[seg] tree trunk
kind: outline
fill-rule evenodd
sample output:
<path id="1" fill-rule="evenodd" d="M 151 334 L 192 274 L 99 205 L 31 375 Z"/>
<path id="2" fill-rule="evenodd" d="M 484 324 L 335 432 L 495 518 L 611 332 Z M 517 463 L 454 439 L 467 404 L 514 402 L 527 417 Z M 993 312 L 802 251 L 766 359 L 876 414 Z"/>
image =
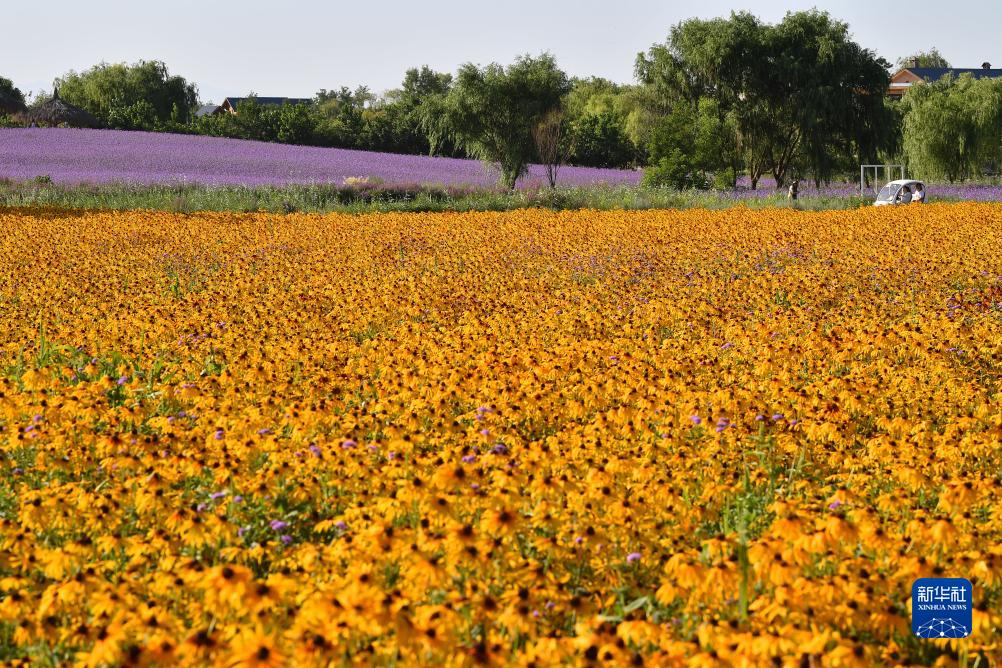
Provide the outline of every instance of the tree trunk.
<path id="1" fill-rule="evenodd" d="M 757 163 L 753 161 L 749 163 L 749 175 L 751 182 L 751 190 L 757 190 L 758 182 L 766 170 L 762 163 Z"/>
<path id="2" fill-rule="evenodd" d="M 501 177 L 502 185 L 507 189 L 511 191 L 515 190 L 517 181 L 523 170 L 523 165 L 506 167 L 502 166 L 501 171 Z"/>
<path id="3" fill-rule="evenodd" d="M 790 165 L 796 154 L 796 150 L 799 145 L 799 131 L 793 130 L 788 137 L 786 144 L 780 153 L 779 159 L 774 161 L 772 170 L 776 181 L 777 188 L 783 187 L 787 178 Z"/>

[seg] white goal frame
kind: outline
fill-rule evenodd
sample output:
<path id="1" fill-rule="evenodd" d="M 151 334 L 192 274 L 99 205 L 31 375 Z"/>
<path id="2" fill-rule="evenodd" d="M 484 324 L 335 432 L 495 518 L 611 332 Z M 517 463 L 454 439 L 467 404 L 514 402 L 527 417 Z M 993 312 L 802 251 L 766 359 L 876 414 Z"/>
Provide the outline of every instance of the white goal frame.
<path id="1" fill-rule="evenodd" d="M 872 171 L 873 177 L 873 194 L 878 193 L 883 184 L 878 178 L 879 170 L 883 170 L 884 177 L 893 176 L 893 170 L 900 170 L 900 178 L 905 180 L 905 169 L 904 165 L 896 164 L 886 164 L 882 165 L 860 165 L 860 173 L 859 192 L 863 195 L 866 189 L 865 182 L 866 175 Z M 892 178 L 886 178 L 887 181 L 895 180 Z"/>

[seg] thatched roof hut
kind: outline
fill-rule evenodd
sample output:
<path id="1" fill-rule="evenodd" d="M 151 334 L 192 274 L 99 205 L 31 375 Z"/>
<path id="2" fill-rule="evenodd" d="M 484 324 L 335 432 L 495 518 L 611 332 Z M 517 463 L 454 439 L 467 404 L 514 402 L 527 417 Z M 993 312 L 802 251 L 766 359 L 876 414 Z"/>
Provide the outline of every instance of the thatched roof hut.
<path id="1" fill-rule="evenodd" d="M 95 117 L 86 111 L 70 104 L 61 99 L 58 94 L 58 88 L 56 88 L 52 98 L 40 105 L 30 109 L 23 115 L 27 121 L 36 123 L 40 125 L 68 125 L 74 127 L 98 127 L 98 122 Z"/>
<path id="2" fill-rule="evenodd" d="M 13 114 L 22 113 L 27 110 L 23 102 L 19 99 L 0 90 L 0 114 Z"/>

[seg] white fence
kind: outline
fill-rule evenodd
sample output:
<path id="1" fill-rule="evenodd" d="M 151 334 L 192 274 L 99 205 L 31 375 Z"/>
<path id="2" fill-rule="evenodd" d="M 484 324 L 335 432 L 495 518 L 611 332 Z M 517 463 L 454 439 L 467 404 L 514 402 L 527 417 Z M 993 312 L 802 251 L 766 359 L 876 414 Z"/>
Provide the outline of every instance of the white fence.
<path id="1" fill-rule="evenodd" d="M 866 177 L 872 173 L 873 177 L 871 188 L 874 194 L 878 193 L 881 187 L 888 182 L 893 180 L 894 172 L 899 169 L 901 179 L 905 179 L 905 169 L 904 165 L 895 164 L 891 165 L 861 165 L 860 170 L 860 176 L 859 191 L 861 195 L 865 193 L 867 189 L 866 184 Z M 883 179 L 879 178 L 883 175 Z"/>

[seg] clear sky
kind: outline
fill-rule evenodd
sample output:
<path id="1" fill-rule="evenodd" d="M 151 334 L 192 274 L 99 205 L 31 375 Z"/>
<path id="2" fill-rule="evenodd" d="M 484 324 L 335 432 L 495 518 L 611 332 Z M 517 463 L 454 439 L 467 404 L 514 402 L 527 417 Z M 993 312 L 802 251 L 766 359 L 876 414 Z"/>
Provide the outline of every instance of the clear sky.
<path id="1" fill-rule="evenodd" d="M 253 91 L 263 96 L 311 97 L 318 89 L 365 84 L 377 93 L 398 86 L 407 68 L 427 64 L 437 70 L 454 72 L 460 63 L 510 62 L 517 54 L 550 51 L 564 70 L 575 76 L 595 75 L 631 83 L 636 53 L 665 38 L 670 25 L 690 16 L 709 17 L 727 15 L 731 10 L 749 9 L 768 23 L 778 21 L 787 11 L 813 8 L 813 2 L 705 0 L 696 3 L 647 0 L 514 0 L 483 2 L 476 0 L 353 1 L 325 0 L 11 0 L 2 10 L 5 25 L 0 32 L 0 72 L 25 92 L 51 88 L 53 79 L 71 69 L 82 70 L 102 61 L 163 60 L 171 70 L 197 83 L 203 102 Z M 890 3 L 850 0 L 827 3 L 823 8 L 848 24 L 856 40 L 890 61 L 935 45 L 954 66 L 978 66 L 986 60 L 1002 67 L 1002 3 L 998 0 L 908 0 Z"/>

